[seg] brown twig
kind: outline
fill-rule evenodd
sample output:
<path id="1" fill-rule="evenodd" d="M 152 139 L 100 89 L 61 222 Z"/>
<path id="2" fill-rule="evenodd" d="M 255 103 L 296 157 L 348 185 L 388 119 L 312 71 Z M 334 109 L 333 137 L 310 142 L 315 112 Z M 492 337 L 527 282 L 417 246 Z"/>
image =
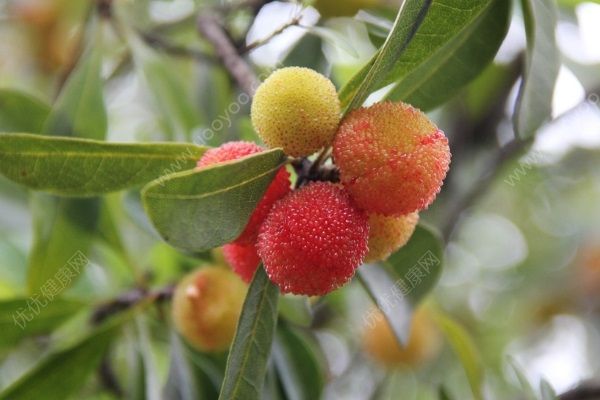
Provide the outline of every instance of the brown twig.
<path id="1" fill-rule="evenodd" d="M 559 400 L 600 400 L 600 386 L 584 385 L 572 389 L 558 396 Z"/>
<path id="2" fill-rule="evenodd" d="M 103 322 L 109 317 L 113 315 L 127 310 L 145 300 L 151 300 L 157 303 L 163 302 L 168 300 L 172 297 L 174 290 L 173 284 L 162 288 L 150 291 L 140 288 L 136 288 L 127 292 L 123 293 L 116 298 L 101 305 L 96 308 L 91 317 L 91 323 L 97 325 Z"/>
<path id="3" fill-rule="evenodd" d="M 223 27 L 217 18 L 212 14 L 207 13 L 198 15 L 197 24 L 198 32 L 211 43 L 218 58 L 234 80 L 235 80 L 241 89 L 249 95 L 253 96 L 256 89 L 258 87 L 259 81 L 255 74 L 247 63 L 240 55 Z"/>

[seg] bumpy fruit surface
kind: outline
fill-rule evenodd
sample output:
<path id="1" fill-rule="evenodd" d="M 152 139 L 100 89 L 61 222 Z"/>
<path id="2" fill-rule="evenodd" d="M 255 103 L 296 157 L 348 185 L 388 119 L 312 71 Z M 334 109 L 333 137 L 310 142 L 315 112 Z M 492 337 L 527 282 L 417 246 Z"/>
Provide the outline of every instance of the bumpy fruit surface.
<path id="1" fill-rule="evenodd" d="M 286 67 L 278 70 L 271 74 L 257 89 L 251 108 L 251 118 L 255 129 L 261 138 L 270 148 L 281 147 L 286 154 L 293 156 L 307 156 L 332 143 L 340 118 L 340 106 L 335 87 L 331 81 L 314 70 L 298 67 Z"/>
<path id="2" fill-rule="evenodd" d="M 419 218 L 418 213 L 412 213 L 407 215 L 398 217 L 392 216 L 386 216 L 378 214 L 369 214 L 369 233 L 368 246 L 369 250 L 364 262 L 375 262 L 384 260 L 388 258 L 390 254 L 406 244 L 412 235 L 418 222 Z"/>
<path id="3" fill-rule="evenodd" d="M 172 304 L 172 314 L 174 323 L 178 332 L 192 345 L 201 351 L 221 351 L 226 350 L 232 341 L 245 296 L 246 286 L 236 275 L 227 269 L 218 267 L 205 267 L 191 273 L 182 279 L 175 291 Z"/>
<path id="4" fill-rule="evenodd" d="M 387 367 L 406 366 L 418 366 L 434 358 L 440 350 L 441 340 L 439 332 L 425 309 L 421 307 L 415 313 L 412 320 L 408 341 L 405 347 L 401 347 L 387 321 L 378 309 L 374 309 L 368 319 L 374 323 L 366 326 L 363 336 L 363 346 L 365 350 L 373 359 Z"/>
<path id="5" fill-rule="evenodd" d="M 252 279 L 257 268 L 260 263 L 260 259 L 257 253 L 255 245 L 242 245 L 230 243 L 223 246 L 223 254 L 226 261 L 237 275 L 241 277 L 244 282 L 249 283 Z"/>
<path id="6" fill-rule="evenodd" d="M 253 212 L 244 230 L 234 242 L 243 245 L 252 245 L 256 242 L 260 226 L 266 217 L 274 203 L 285 195 L 290 192 L 290 183 L 289 174 L 283 166 L 277 174 Z M 233 160 L 261 152 L 263 148 L 252 142 L 237 141 L 226 143 L 217 148 L 211 149 L 206 152 L 197 163 L 198 169 L 219 163 Z"/>
<path id="7" fill-rule="evenodd" d="M 366 214 L 357 208 L 345 190 L 334 184 L 322 182 L 315 182 L 299 189 L 277 202 L 261 228 L 257 245 L 258 253 L 270 278 L 284 292 L 308 295 L 323 295 L 341 286 L 349 281 L 362 261 L 367 251 L 368 225 Z"/>
<path id="8" fill-rule="evenodd" d="M 426 208 L 434 199 L 441 187 L 450 163 L 450 153 L 447 138 L 422 112 L 404 103 L 381 102 L 367 108 L 362 108 L 352 111 L 341 124 L 335 139 L 333 147 L 334 159 L 340 170 L 341 180 L 359 206 L 368 211 L 388 215 L 403 215 Z"/>

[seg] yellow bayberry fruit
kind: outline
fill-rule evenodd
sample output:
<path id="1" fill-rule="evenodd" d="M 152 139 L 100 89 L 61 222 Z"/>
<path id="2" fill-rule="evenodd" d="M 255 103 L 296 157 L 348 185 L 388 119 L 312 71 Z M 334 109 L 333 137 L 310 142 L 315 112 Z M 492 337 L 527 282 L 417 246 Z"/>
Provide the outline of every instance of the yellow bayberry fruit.
<path id="1" fill-rule="evenodd" d="M 367 354 L 378 362 L 387 367 L 407 366 L 414 367 L 421 365 L 435 357 L 440 350 L 441 340 L 440 334 L 426 309 L 421 307 L 413 314 L 408 342 L 405 346 L 401 347 L 383 314 L 377 309 L 373 309 L 369 319 L 372 323 L 367 325 L 363 334 L 363 346 Z"/>
<path id="2" fill-rule="evenodd" d="M 418 222 L 419 218 L 418 213 L 411 213 L 406 215 L 398 217 L 392 216 L 386 216 L 378 214 L 369 214 L 369 227 L 368 252 L 365 258 L 365 262 L 370 263 L 384 260 L 388 258 L 390 254 L 405 245 L 412 235 Z"/>
<path id="3" fill-rule="evenodd" d="M 237 323 L 245 297 L 246 285 L 231 271 L 223 268 L 211 266 L 199 269 L 184 277 L 178 285 L 175 291 L 172 304 L 172 316 L 177 331 L 193 346 L 201 351 L 223 351 L 227 349 L 233 340 Z"/>
<path id="4" fill-rule="evenodd" d="M 258 88 L 255 94 L 251 108 L 251 117 L 253 125 L 260 137 L 270 148 L 281 147 L 286 154 L 297 157 L 307 156 L 328 145 L 332 142 L 340 120 L 340 105 L 334 85 L 328 78 L 311 69 L 299 67 L 286 67 L 278 70 L 271 74 Z"/>

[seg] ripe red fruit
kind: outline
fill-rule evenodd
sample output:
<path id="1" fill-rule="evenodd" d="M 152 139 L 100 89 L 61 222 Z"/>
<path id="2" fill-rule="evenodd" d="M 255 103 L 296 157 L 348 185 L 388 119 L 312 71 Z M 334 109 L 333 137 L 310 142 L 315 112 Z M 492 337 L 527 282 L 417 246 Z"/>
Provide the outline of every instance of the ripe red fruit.
<path id="1" fill-rule="evenodd" d="M 232 242 L 243 245 L 252 245 L 256 243 L 258 233 L 260 226 L 268 214 L 275 202 L 290 192 L 290 176 L 284 166 L 278 172 L 274 179 L 257 205 L 248 222 L 243 232 Z M 206 151 L 197 164 L 198 169 L 218 163 L 234 160 L 264 151 L 264 149 L 253 142 L 238 141 L 226 143 L 217 148 Z"/>
<path id="2" fill-rule="evenodd" d="M 257 245 L 258 254 L 263 261 L 265 269 L 269 277 L 283 292 L 308 295 L 323 295 L 343 285 L 349 281 L 367 253 L 368 230 L 368 220 L 366 214 L 357 208 L 345 190 L 334 184 L 323 182 L 314 182 L 293 192 L 276 203 L 261 228 Z"/>
<path id="3" fill-rule="evenodd" d="M 381 102 L 367 108 L 361 108 L 353 111 L 344 119 L 339 128 L 333 146 L 333 155 L 340 172 L 341 181 L 359 206 L 368 211 L 388 215 L 401 215 L 424 209 L 432 202 L 439 191 L 447 172 L 450 161 L 450 153 L 447 138 L 422 112 L 409 105 L 403 103 Z"/>
<path id="4" fill-rule="evenodd" d="M 257 253 L 255 245 L 241 245 L 233 243 L 223 245 L 223 255 L 226 261 L 237 275 L 241 277 L 244 282 L 249 283 L 252 279 L 257 268 L 260 263 L 260 259 Z"/>

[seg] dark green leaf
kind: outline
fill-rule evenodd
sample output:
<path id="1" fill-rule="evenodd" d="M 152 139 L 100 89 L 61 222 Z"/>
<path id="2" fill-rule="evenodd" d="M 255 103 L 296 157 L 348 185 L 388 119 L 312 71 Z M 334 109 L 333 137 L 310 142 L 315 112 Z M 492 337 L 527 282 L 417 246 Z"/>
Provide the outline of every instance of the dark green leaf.
<path id="1" fill-rule="evenodd" d="M 111 321 L 68 348 L 58 351 L 46 358 L 14 383 L 0 393 L 0 400 L 64 400 L 77 392 L 85 383 L 91 372 L 95 369 L 106 352 L 114 336 L 120 325 L 120 319 Z"/>
<path id="2" fill-rule="evenodd" d="M 43 102 L 25 93 L 14 90 L 6 89 L 0 89 L 0 132 L 24 132 L 39 133 L 50 111 L 50 106 Z"/>
<path id="3" fill-rule="evenodd" d="M 81 61 L 69 77 L 56 102 L 53 106 L 49 116 L 44 125 L 42 133 L 63 136 L 73 136 L 99 140 L 105 137 L 107 126 L 107 119 L 103 95 L 103 84 L 100 73 L 102 60 L 99 43 L 93 42 L 86 51 Z"/>
<path id="4" fill-rule="evenodd" d="M 134 144 L 116 143 L 109 143 L 84 139 L 53 137 L 25 134 L 7 134 L 0 136 L 0 172 L 10 179 L 35 190 L 41 190 L 55 194 L 82 197 L 102 194 L 144 184 L 163 175 L 193 168 L 206 148 L 190 144 L 160 143 L 138 143 Z"/>
<path id="5" fill-rule="evenodd" d="M 383 45 L 366 66 L 347 83 L 341 90 L 339 95 L 343 110 L 351 110 L 360 106 L 373 91 L 385 85 L 383 83 L 394 68 L 395 64 L 408 45 L 423 20 L 432 0 L 405 0 L 399 10 L 392 29 Z"/>
<path id="6" fill-rule="evenodd" d="M 315 352 L 316 344 L 309 341 L 309 338 L 301 334 L 285 324 L 281 324 L 277 330 L 273 352 L 273 358 L 280 378 L 283 384 L 283 388 L 287 395 L 286 398 L 290 400 L 311 400 L 321 398 L 321 394 L 325 383 L 321 361 Z"/>
<path id="7" fill-rule="evenodd" d="M 472 338 L 463 326 L 438 310 L 431 314 L 433 315 L 435 321 L 458 357 L 464 369 L 474 397 L 477 400 L 481 400 L 483 397 L 482 393 L 483 367 L 480 355 L 474 343 Z"/>
<path id="8" fill-rule="evenodd" d="M 154 225 L 165 241 L 177 248 L 195 251 L 201 251 L 222 245 L 236 238 L 243 230 L 252 212 L 285 160 L 285 156 L 280 149 L 273 149 L 259 154 L 197 170 L 173 174 L 149 183 L 142 192 L 143 200 L 146 211 Z"/>
<path id="9" fill-rule="evenodd" d="M 413 308 L 434 288 L 440 275 L 443 262 L 443 246 L 440 238 L 432 229 L 420 224 L 407 244 L 389 257 L 387 261 L 381 264 L 365 265 L 358 270 L 358 277 L 370 296 L 384 314 L 396 336 L 401 343 L 405 343 L 408 339 Z M 368 314 L 365 323 L 370 323 Z"/>
<path id="10" fill-rule="evenodd" d="M 453 96 L 461 88 L 480 74 L 483 70 L 493 59 L 507 32 L 510 19 L 510 2 L 503 0 L 495 0 L 459 32 L 445 43 L 422 63 L 407 73 L 386 97 L 391 100 L 401 100 L 409 103 L 423 110 L 429 110 L 441 104 Z M 438 9 L 432 5 L 431 13 Z M 414 40 L 417 41 L 418 33 Z"/>
<path id="11" fill-rule="evenodd" d="M 23 338 L 28 336 L 44 334 L 49 334 L 52 330 L 72 316 L 82 308 L 83 304 L 78 302 L 62 299 L 52 299 L 39 295 L 37 297 L 13 299 L 0 301 L 0 349 L 13 345 Z"/>
<path id="12" fill-rule="evenodd" d="M 32 202 L 34 213 L 34 240 L 32 250 L 30 254 L 27 279 L 29 293 L 33 295 L 42 293 L 45 288 L 57 285 L 62 288 L 61 292 L 75 282 L 87 264 L 88 251 L 98 219 L 100 201 L 96 198 L 86 199 L 63 199 L 47 195 L 39 194 L 33 197 Z"/>
<path id="13" fill-rule="evenodd" d="M 269 280 L 261 265 L 257 271 L 250 285 L 238 324 L 236 334 L 230 350 L 224 379 L 219 399 L 224 400 L 260 400 L 273 338 L 277 321 L 277 305 L 279 294 L 278 288 Z"/>
<path id="14" fill-rule="evenodd" d="M 520 138 L 525 139 L 533 137 L 539 127 L 551 117 L 552 111 L 552 101 L 554 88 L 560 67 L 560 56 L 556 45 L 555 36 L 557 21 L 557 12 L 555 2 L 551 0 L 522 0 L 527 38 L 526 72 L 520 88 L 514 116 L 514 130 Z"/>

